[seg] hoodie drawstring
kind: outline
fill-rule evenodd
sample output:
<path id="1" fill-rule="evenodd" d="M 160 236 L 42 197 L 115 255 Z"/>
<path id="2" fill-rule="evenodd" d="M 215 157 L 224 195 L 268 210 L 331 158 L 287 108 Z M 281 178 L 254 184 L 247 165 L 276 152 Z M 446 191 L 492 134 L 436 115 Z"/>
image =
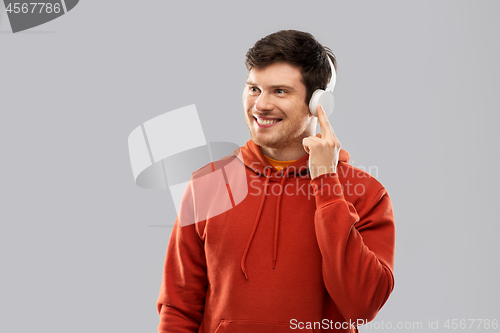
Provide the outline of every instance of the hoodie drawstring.
<path id="1" fill-rule="evenodd" d="M 273 269 L 275 269 L 277 260 L 277 256 L 278 234 L 279 230 L 280 214 L 280 206 L 282 195 L 284 191 L 284 184 L 287 177 L 290 169 L 287 169 L 287 171 L 284 175 L 281 182 L 280 189 L 280 194 L 279 194 L 277 203 L 276 207 L 276 211 L 275 232 L 274 238 L 273 257 Z"/>
<path id="2" fill-rule="evenodd" d="M 263 195 L 260 204 L 254 224 L 254 226 L 244 251 L 241 263 L 241 268 L 244 274 L 246 279 L 249 279 L 246 270 L 246 260 L 252 242 L 258 226 L 267 194 L 267 189 L 269 184 L 271 169 L 269 168 L 266 172 L 266 178 Z M 279 228 L 280 216 L 280 209 L 281 201 L 284 190 L 284 184 L 288 175 L 289 169 L 287 171 L 284 175 L 281 181 L 280 193 L 277 200 L 276 210 L 275 231 L 274 235 L 273 254 L 273 269 L 275 269 L 277 260 L 277 252 Z"/>
<path id="3" fill-rule="evenodd" d="M 269 182 L 271 171 L 270 167 L 269 169 L 268 167 L 266 174 L 266 179 L 264 187 L 264 191 L 261 200 L 257 215 L 255 220 L 253 229 L 244 251 L 241 263 L 241 268 L 244 274 L 246 279 L 248 280 L 248 276 L 246 270 L 246 260 L 250 246 L 253 240 L 253 238 L 257 229 L 260 218 L 267 193 L 267 189 Z"/>

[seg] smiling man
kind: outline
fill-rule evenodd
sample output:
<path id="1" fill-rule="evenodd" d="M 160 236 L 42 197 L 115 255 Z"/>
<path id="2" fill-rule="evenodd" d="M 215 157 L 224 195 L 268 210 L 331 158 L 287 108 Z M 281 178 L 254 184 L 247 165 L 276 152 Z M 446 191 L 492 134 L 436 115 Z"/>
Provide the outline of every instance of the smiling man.
<path id="1" fill-rule="evenodd" d="M 277 62 L 262 68 L 252 68 L 249 73 L 244 94 L 244 101 L 245 117 L 253 142 L 261 147 L 265 156 L 277 159 L 297 159 L 305 154 L 301 144 L 303 139 L 315 134 L 316 124 L 316 118 L 311 117 L 306 102 L 306 88 L 303 84 L 300 69 L 295 66 L 285 62 Z"/>
<path id="2" fill-rule="evenodd" d="M 183 223 L 181 214 L 176 221 L 168 247 L 158 305 L 160 317 L 159 332 L 287 332 L 302 328 L 309 332 L 327 330 L 354 332 L 361 325 L 373 319 L 387 300 L 394 287 L 393 267 L 394 261 L 395 226 L 391 202 L 385 188 L 369 174 L 348 164 L 349 154 L 343 150 L 321 106 L 316 107 L 317 118 L 310 113 L 309 102 L 315 89 L 325 89 L 336 67 L 335 57 L 310 34 L 289 29 L 272 34 L 258 41 L 247 53 L 246 66 L 249 71 L 243 95 L 245 118 L 252 138 L 234 154 L 214 163 L 225 166 L 234 161 L 244 164 L 249 193 L 241 203 L 221 214 L 200 219 L 195 223 Z M 195 172 L 193 178 L 215 169 L 213 163 Z M 188 206 L 196 213 L 197 203 Z M 319 120 L 321 134 L 315 135 Z M 188 188 L 184 198 L 193 196 Z"/>

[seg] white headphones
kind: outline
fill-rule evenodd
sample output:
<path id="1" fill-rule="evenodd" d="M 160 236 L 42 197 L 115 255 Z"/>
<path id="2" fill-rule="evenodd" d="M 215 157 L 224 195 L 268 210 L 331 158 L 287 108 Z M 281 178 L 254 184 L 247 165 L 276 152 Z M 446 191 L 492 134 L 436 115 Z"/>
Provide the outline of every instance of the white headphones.
<path id="1" fill-rule="evenodd" d="M 316 109 L 318 104 L 322 106 L 327 116 L 330 116 L 333 111 L 334 107 L 334 101 L 333 92 L 336 82 L 336 73 L 335 68 L 329 56 L 327 56 L 331 69 L 332 74 L 330 81 L 327 86 L 326 90 L 318 89 L 314 91 L 310 100 L 309 105 L 309 110 L 313 116 L 317 117 L 317 113 Z"/>

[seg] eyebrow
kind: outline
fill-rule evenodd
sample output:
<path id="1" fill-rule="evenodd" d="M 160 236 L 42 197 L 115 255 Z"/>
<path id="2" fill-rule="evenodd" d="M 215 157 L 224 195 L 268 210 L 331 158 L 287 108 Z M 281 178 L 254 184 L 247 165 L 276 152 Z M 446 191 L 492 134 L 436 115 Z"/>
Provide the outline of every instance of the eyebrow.
<path id="1" fill-rule="evenodd" d="M 283 84 L 279 84 L 277 85 L 273 85 L 269 87 L 272 89 L 286 89 L 290 91 L 295 91 L 295 89 L 291 86 L 290 86 Z M 257 84 L 253 82 L 247 80 L 246 85 L 253 86 L 257 86 Z"/>

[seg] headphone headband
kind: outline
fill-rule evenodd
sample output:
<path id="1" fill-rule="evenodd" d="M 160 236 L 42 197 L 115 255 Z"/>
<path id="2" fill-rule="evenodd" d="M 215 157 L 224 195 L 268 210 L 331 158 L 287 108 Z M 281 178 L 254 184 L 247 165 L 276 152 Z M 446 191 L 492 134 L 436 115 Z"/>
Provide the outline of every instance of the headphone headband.
<path id="1" fill-rule="evenodd" d="M 331 59 L 330 60 L 330 56 L 327 55 L 328 61 L 330 65 L 332 74 L 331 73 L 331 78 L 325 90 L 326 91 L 328 91 L 333 92 L 336 82 L 336 72 L 335 67 Z"/>
<path id="2" fill-rule="evenodd" d="M 334 101 L 333 92 L 336 82 L 336 73 L 335 68 L 332 61 L 328 55 L 327 56 L 331 70 L 331 76 L 330 81 L 327 86 L 325 90 L 318 89 L 314 91 L 309 102 L 309 110 L 313 116 L 317 116 L 317 110 L 316 112 L 317 105 L 321 105 L 327 116 L 328 116 L 333 112 L 334 106 Z"/>

